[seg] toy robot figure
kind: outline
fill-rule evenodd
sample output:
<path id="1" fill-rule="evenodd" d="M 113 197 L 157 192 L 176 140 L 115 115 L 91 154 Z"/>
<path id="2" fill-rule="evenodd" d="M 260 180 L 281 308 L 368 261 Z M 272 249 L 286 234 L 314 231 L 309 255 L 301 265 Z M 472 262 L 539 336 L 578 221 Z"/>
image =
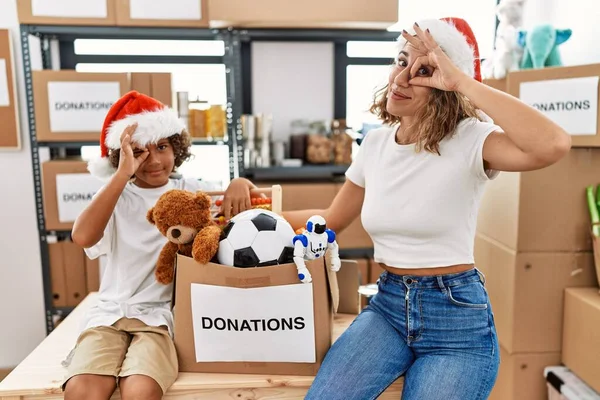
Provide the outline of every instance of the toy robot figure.
<path id="1" fill-rule="evenodd" d="M 337 272 L 341 265 L 338 249 L 338 245 L 335 239 L 335 232 L 327 228 L 325 219 L 319 215 L 315 215 L 308 219 L 304 232 L 293 237 L 294 251 L 293 259 L 297 267 L 299 279 L 304 283 L 308 283 L 313 280 L 305 264 L 305 260 L 312 260 L 323 257 L 327 249 L 330 249 L 330 266 L 331 270 Z"/>

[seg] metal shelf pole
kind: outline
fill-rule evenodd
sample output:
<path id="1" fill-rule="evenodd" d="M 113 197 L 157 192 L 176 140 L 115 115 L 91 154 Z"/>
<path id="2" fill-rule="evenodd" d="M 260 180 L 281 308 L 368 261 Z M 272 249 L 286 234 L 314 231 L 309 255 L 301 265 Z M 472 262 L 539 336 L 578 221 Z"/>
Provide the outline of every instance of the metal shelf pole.
<path id="1" fill-rule="evenodd" d="M 33 84 L 31 65 L 31 57 L 29 43 L 29 30 L 27 26 L 21 26 L 21 37 L 23 67 L 25 79 L 28 123 L 29 127 L 30 149 L 31 153 L 35 196 L 36 212 L 41 260 L 45 310 L 46 320 L 46 330 L 48 334 L 54 329 L 52 317 L 53 304 L 50 271 L 49 255 L 44 212 L 41 169 L 39 155 L 39 148 L 36 135 L 36 122 L 35 118 Z M 50 61 L 49 52 L 42 47 L 43 51 L 42 58 L 45 69 Z"/>

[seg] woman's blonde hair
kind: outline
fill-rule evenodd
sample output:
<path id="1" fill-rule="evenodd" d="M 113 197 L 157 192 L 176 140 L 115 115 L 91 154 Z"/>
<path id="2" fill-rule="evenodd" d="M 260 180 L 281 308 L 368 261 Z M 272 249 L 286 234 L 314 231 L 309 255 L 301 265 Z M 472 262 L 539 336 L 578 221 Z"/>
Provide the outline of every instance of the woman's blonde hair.
<path id="1" fill-rule="evenodd" d="M 409 135 L 416 138 L 416 151 L 424 150 L 440 155 L 439 144 L 445 137 L 454 133 L 457 126 L 463 119 L 471 117 L 480 119 L 474 106 L 466 97 L 457 92 L 432 89 L 427 102 L 417 113 L 414 117 L 415 124 L 407 127 Z M 389 113 L 386 108 L 387 100 L 388 84 L 375 93 L 373 103 L 369 110 L 380 118 L 384 124 L 393 125 L 400 123 L 400 118 Z"/>

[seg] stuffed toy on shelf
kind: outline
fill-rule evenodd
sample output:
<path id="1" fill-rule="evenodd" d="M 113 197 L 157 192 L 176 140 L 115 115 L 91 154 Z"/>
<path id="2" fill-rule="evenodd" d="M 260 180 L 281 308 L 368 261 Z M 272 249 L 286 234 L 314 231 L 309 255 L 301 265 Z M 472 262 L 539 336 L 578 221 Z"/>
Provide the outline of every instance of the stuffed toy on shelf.
<path id="1" fill-rule="evenodd" d="M 549 67 L 562 66 L 562 60 L 559 51 L 558 46 L 564 43 L 572 36 L 572 29 L 557 29 L 553 26 L 549 24 L 543 24 L 533 27 L 530 31 L 521 30 L 519 33 L 519 45 L 524 48 L 524 53 L 520 67 L 522 69 L 535 69 Z"/>
<path id="2" fill-rule="evenodd" d="M 157 262 L 155 273 L 157 281 L 163 284 L 168 284 L 173 281 L 175 260 L 178 253 L 189 257 L 193 257 L 195 261 L 201 264 L 206 264 L 215 256 L 218 250 L 221 230 L 214 222 L 211 212 L 211 197 L 200 191 L 194 193 L 184 190 L 174 189 L 164 193 L 155 204 L 147 213 L 147 220 L 158 228 L 161 233 L 169 240 L 162 249 Z"/>
<path id="3" fill-rule="evenodd" d="M 522 26 L 524 5 L 527 0 L 502 0 L 495 8 L 497 18 L 499 23 L 496 29 L 496 34 L 494 46 L 494 50 L 491 57 L 485 59 L 482 63 L 482 74 L 485 79 L 501 79 L 505 78 L 508 72 L 518 70 L 523 52 L 523 48 L 519 46 L 518 39 L 520 30 Z"/>

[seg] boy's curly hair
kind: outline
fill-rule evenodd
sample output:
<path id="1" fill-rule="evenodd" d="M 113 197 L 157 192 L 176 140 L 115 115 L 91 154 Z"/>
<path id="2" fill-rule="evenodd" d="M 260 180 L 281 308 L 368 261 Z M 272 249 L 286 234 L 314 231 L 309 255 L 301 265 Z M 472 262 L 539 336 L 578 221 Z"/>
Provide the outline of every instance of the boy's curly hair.
<path id="1" fill-rule="evenodd" d="M 173 148 L 174 158 L 174 170 L 180 166 L 192 156 L 191 149 L 192 141 L 189 134 L 185 129 L 179 134 L 175 134 L 167 138 Z M 114 169 L 118 168 L 120 156 L 120 149 L 112 150 L 109 150 L 109 160 Z"/>

